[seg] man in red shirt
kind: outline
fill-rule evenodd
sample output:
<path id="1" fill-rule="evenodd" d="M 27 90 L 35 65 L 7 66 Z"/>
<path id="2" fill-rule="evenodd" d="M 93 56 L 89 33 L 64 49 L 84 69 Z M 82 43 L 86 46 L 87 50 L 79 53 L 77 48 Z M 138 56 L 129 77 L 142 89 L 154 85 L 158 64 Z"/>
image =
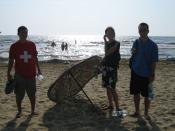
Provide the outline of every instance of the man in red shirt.
<path id="1" fill-rule="evenodd" d="M 31 115 L 35 115 L 35 105 L 36 99 L 35 95 L 36 91 L 36 82 L 35 78 L 36 74 L 41 74 L 41 73 L 38 62 L 37 55 L 36 47 L 34 43 L 30 41 L 27 40 L 28 32 L 27 28 L 24 26 L 20 26 L 18 29 L 18 33 L 19 39 L 18 41 L 11 45 L 9 53 L 9 61 L 8 65 L 7 78 L 8 80 L 12 79 L 12 75 L 10 73 L 14 63 L 15 67 L 15 73 L 14 78 L 17 83 L 17 86 L 15 87 L 16 101 L 17 106 L 18 110 L 17 117 L 20 117 L 21 113 L 21 104 L 25 94 L 25 90 L 26 91 L 31 103 Z"/>

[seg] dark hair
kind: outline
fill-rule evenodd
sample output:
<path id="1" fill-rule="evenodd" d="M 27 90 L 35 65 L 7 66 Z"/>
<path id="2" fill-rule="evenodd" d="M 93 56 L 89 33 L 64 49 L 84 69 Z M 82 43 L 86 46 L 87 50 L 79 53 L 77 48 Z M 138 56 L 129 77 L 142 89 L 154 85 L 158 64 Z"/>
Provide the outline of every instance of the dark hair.
<path id="1" fill-rule="evenodd" d="M 149 31 L 149 25 L 148 24 L 143 22 L 144 23 L 140 23 L 138 27 L 140 28 L 141 26 L 145 26 Z"/>
<path id="2" fill-rule="evenodd" d="M 107 27 L 105 30 L 105 34 L 108 30 L 111 30 L 115 35 L 115 31 L 114 28 L 110 26 L 111 27 Z"/>
<path id="3" fill-rule="evenodd" d="M 23 26 L 20 26 L 18 29 L 18 33 L 23 30 L 27 30 L 27 27 Z"/>

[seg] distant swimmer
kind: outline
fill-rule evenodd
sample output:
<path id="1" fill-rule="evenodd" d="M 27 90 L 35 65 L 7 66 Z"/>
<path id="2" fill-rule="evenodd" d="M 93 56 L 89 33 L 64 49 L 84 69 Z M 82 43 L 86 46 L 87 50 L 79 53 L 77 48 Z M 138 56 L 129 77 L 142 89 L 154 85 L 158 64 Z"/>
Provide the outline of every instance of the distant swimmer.
<path id="1" fill-rule="evenodd" d="M 68 56 L 68 46 L 67 42 L 62 42 L 61 46 L 61 50 L 63 51 L 67 51 L 66 52 Z M 67 60 L 65 60 L 65 64 L 69 64 L 70 62 Z"/>
<path id="2" fill-rule="evenodd" d="M 55 47 L 56 45 L 55 41 L 54 43 L 53 41 L 51 44 L 52 47 Z"/>
<path id="3" fill-rule="evenodd" d="M 61 50 L 64 51 L 65 46 L 64 48 L 64 42 L 62 42 L 61 46 Z"/>
<path id="4" fill-rule="evenodd" d="M 68 45 L 69 44 L 65 43 L 64 48 L 67 52 L 68 49 Z"/>
<path id="5" fill-rule="evenodd" d="M 68 44 L 66 42 L 62 42 L 61 47 L 62 52 L 63 51 L 67 51 L 68 49 Z"/>
<path id="6" fill-rule="evenodd" d="M 63 41 L 61 45 L 61 50 L 64 51 L 65 49 L 65 43 Z"/>

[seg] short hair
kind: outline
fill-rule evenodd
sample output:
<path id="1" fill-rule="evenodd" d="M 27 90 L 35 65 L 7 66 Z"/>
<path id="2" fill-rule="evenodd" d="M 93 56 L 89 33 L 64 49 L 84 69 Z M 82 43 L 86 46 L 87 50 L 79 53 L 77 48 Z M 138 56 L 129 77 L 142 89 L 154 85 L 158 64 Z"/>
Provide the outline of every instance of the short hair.
<path id="1" fill-rule="evenodd" d="M 141 26 L 145 26 L 149 31 L 149 25 L 148 24 L 143 22 L 144 23 L 140 23 L 138 27 L 139 29 Z"/>
<path id="2" fill-rule="evenodd" d="M 18 29 L 18 33 L 23 30 L 28 30 L 27 27 L 23 26 L 20 26 Z"/>
<path id="3" fill-rule="evenodd" d="M 115 31 L 113 27 L 110 26 L 105 29 L 105 33 L 109 30 L 111 30 L 115 35 Z"/>

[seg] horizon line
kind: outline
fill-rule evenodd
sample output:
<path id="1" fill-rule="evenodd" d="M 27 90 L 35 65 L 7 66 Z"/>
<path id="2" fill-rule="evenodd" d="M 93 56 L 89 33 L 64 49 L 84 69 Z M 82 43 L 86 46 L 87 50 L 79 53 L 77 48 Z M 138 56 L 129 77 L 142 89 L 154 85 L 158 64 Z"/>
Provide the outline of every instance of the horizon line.
<path id="1" fill-rule="evenodd" d="M 102 36 L 104 35 L 96 34 L 63 34 L 57 35 L 59 34 L 54 35 L 48 34 L 46 35 L 42 34 L 44 35 L 40 34 L 30 34 L 27 36 Z M 175 35 L 147 35 L 150 37 L 175 37 Z M 128 36 L 137 37 L 140 35 L 117 35 L 117 37 L 125 37 Z M 1 35 L 0 36 L 17 36 L 17 34 L 2 34 L 2 32 L 0 32 Z"/>

